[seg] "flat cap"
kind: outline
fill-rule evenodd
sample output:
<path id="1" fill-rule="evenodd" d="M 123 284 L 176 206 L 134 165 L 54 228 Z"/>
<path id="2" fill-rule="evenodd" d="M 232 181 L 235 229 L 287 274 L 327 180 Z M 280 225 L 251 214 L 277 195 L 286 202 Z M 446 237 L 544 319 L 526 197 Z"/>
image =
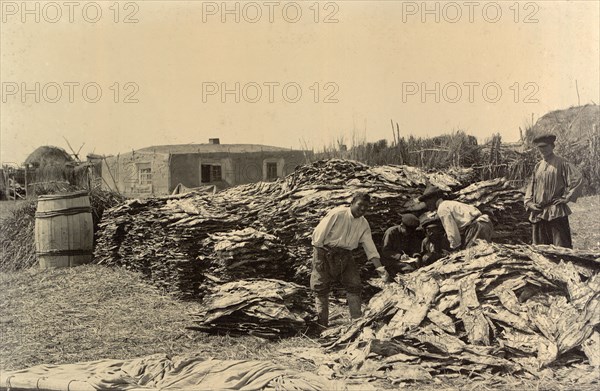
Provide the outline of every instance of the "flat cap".
<path id="1" fill-rule="evenodd" d="M 533 144 L 537 146 L 543 145 L 554 144 L 554 143 L 556 139 L 556 135 L 550 134 L 543 134 L 533 139 Z"/>
<path id="2" fill-rule="evenodd" d="M 443 191 L 436 186 L 432 185 L 428 185 L 423 194 L 419 197 L 419 201 L 423 201 L 430 198 L 437 197 L 441 197 L 443 193 Z"/>
<path id="3" fill-rule="evenodd" d="M 420 225 L 420 221 L 419 220 L 415 215 L 411 214 L 403 214 L 401 215 L 402 219 L 402 224 L 405 226 L 409 228 L 416 228 Z"/>

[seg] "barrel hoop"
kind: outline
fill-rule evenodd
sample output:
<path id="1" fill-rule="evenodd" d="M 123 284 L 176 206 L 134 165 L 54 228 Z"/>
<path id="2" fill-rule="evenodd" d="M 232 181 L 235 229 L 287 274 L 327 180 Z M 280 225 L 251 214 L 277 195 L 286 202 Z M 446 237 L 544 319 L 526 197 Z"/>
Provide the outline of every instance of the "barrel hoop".
<path id="1" fill-rule="evenodd" d="M 91 250 L 54 250 L 42 251 L 38 251 L 35 253 L 39 256 L 70 256 L 89 255 L 93 255 L 93 250 L 89 249 Z"/>
<path id="2" fill-rule="evenodd" d="M 69 215 L 73 215 L 83 213 L 91 213 L 92 209 L 89 205 L 84 207 L 76 207 L 63 209 L 59 209 L 50 211 L 42 212 L 36 212 L 35 217 L 38 218 L 49 218 L 59 216 Z"/>
<path id="3" fill-rule="evenodd" d="M 38 201 L 41 200 L 54 200 L 67 199 L 80 198 L 85 196 L 89 196 L 87 191 L 80 191 L 78 192 L 62 194 L 58 194 L 46 195 L 38 196 Z"/>

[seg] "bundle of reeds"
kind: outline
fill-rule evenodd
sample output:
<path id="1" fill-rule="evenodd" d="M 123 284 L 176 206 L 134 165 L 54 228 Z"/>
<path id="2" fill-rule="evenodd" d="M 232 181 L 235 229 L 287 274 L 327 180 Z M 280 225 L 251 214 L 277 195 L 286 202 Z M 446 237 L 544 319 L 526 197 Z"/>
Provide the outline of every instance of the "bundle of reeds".
<path id="1" fill-rule="evenodd" d="M 480 148 L 475 137 L 467 134 L 463 131 L 457 131 L 436 137 L 426 138 L 410 136 L 406 137 L 402 136 L 394 131 L 394 141 L 390 145 L 386 139 L 370 142 L 353 137 L 352 144 L 348 150 L 341 148 L 344 139 L 338 140 L 337 147 L 333 144 L 314 155 L 316 159 L 342 158 L 356 160 L 371 165 L 402 164 L 429 169 L 443 169 L 453 167 L 468 167 L 480 164 Z"/>
<path id="2" fill-rule="evenodd" d="M 34 237 L 35 215 L 36 205 L 35 201 L 24 201 L 7 213 L 0 222 L 0 246 L 1 250 L 0 265 L 0 271 L 4 272 L 17 270 L 27 268 L 33 266 L 36 262 Z"/>
<path id="3" fill-rule="evenodd" d="M 536 151 L 522 142 L 514 143 L 503 143 L 500 134 L 495 134 L 491 139 L 481 147 L 481 163 L 473 167 L 477 174 L 480 180 L 487 180 L 502 177 L 504 177 L 511 181 L 515 187 L 521 187 L 526 184 L 537 161 Z"/>

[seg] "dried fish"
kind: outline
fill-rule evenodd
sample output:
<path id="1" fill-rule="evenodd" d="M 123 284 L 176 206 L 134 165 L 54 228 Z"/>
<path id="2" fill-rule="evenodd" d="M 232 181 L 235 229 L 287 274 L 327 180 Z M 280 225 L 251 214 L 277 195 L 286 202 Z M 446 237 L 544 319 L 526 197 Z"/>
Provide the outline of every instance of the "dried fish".
<path id="1" fill-rule="evenodd" d="M 527 372 L 539 377 L 541 368 L 552 371 L 548 366 L 560 360 L 573 349 L 583 350 L 591 363 L 598 361 L 600 314 L 600 277 L 595 263 L 577 262 L 585 271 L 573 267 L 571 261 L 547 258 L 537 246 L 492 244 L 481 242 L 472 249 L 453 254 L 429 266 L 399 277 L 396 283 L 387 285 L 371 299 L 363 319 L 343 335 L 343 343 L 352 343 L 359 335 L 362 343 L 368 342 L 366 335 L 361 334 L 361 327 L 368 324 L 377 339 L 377 349 L 371 349 L 369 358 L 381 357 L 384 363 L 400 362 L 419 367 L 433 375 L 450 371 L 461 372 L 470 369 L 481 374 L 493 368 L 508 373 Z M 425 317 L 407 315 L 412 309 L 414 314 L 426 311 L 418 305 L 427 303 L 428 310 Z M 571 355 L 571 362 L 581 362 L 583 355 Z M 435 280 L 439 289 L 426 286 L 430 280 Z M 574 260 L 578 252 L 570 251 L 569 256 Z M 335 352 L 339 355 L 345 353 L 342 347 Z M 339 338 L 340 334 L 329 334 L 332 339 Z M 335 346 L 337 342 L 329 342 L 329 346 Z M 471 261 L 479 267 L 472 267 Z"/>
<path id="2" fill-rule="evenodd" d="M 184 299 L 201 299 L 217 282 L 209 276 L 217 276 L 223 282 L 253 277 L 276 278 L 308 285 L 311 254 L 310 235 L 320 218 L 333 207 L 347 203 L 355 191 L 366 191 L 372 195 L 373 207 L 367 215 L 376 244 L 381 243 L 385 230 L 410 209 L 418 213 L 424 211 L 423 204 L 414 202 L 429 183 L 447 190 L 454 190 L 467 184 L 469 170 L 450 170 L 446 172 L 428 172 L 414 167 L 393 165 L 372 167 L 358 162 L 332 159 L 303 165 L 286 177 L 275 182 L 247 184 L 230 188 L 215 194 L 199 193 L 131 200 L 105 213 L 99 232 L 95 253 L 96 262 L 108 265 L 122 266 L 142 273 L 158 286 Z M 529 226 L 522 231 L 515 222 L 527 220 L 519 191 L 505 187 L 508 183 L 501 179 L 473 185 L 460 193 L 469 199 L 462 200 L 477 205 L 494 219 L 498 241 L 519 242 L 529 238 Z M 365 260 L 361 251 L 356 252 L 357 261 L 362 265 Z M 371 268 L 365 271 L 375 274 Z"/>

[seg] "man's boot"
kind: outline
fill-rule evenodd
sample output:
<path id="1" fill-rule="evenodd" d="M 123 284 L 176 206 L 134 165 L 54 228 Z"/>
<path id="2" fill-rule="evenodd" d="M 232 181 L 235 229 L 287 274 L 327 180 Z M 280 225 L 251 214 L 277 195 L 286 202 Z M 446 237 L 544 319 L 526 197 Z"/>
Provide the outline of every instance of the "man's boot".
<path id="1" fill-rule="evenodd" d="M 362 316 L 361 303 L 361 297 L 359 294 L 351 293 L 347 293 L 347 301 L 351 318 L 354 320 L 359 318 Z"/>
<path id="2" fill-rule="evenodd" d="M 318 316 L 318 324 L 325 328 L 328 327 L 329 307 L 328 296 L 315 296 L 316 311 Z"/>

